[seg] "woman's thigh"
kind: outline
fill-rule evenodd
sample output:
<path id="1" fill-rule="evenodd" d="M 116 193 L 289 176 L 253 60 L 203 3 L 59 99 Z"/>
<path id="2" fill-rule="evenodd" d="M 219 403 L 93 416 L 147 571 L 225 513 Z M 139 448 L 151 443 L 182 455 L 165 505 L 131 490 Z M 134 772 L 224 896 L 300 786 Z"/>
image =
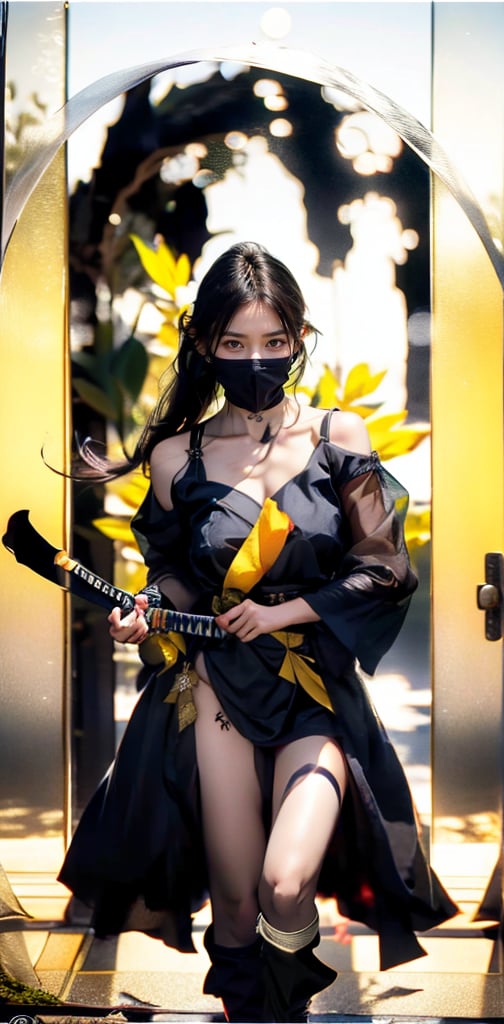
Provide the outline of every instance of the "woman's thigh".
<path id="1" fill-rule="evenodd" d="M 321 736 L 311 736 L 294 741 L 279 750 L 276 758 L 273 800 L 273 824 L 265 858 L 265 876 L 274 884 L 275 880 L 292 878 L 294 884 L 315 886 L 323 858 L 337 822 L 346 785 L 346 763 L 340 747 L 332 738 Z"/>
<path id="2" fill-rule="evenodd" d="M 256 771 L 253 745 L 240 734 L 228 719 L 210 685 L 201 680 L 194 692 L 197 715 L 195 726 L 196 749 L 200 786 L 205 844 L 209 868 L 212 899 L 238 904 L 256 891 L 264 857 L 265 839 L 262 810 L 262 797 Z"/>

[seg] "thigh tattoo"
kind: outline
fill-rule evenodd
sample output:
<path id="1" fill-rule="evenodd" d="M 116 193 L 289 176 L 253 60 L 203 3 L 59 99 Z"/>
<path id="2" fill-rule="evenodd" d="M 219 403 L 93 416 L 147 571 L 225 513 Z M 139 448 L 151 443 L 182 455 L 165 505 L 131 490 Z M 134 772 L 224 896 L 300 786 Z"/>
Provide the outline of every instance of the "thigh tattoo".
<path id="1" fill-rule="evenodd" d="M 231 724 L 229 720 L 225 716 L 222 710 L 219 710 L 215 716 L 214 721 L 220 724 L 221 730 L 229 731 Z"/>

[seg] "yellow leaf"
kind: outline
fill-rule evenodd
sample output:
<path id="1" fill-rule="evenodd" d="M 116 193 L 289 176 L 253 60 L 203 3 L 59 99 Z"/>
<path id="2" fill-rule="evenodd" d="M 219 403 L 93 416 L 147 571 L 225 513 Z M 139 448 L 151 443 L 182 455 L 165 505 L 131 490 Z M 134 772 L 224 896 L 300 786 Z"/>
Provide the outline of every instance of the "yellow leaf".
<path id="1" fill-rule="evenodd" d="M 296 388 L 296 393 L 299 395 L 303 395 L 307 398 L 310 405 L 313 405 L 313 399 L 316 389 L 315 387 L 311 387 L 307 385 L 298 385 Z"/>
<path id="2" fill-rule="evenodd" d="M 130 237 L 136 249 L 143 267 L 154 282 L 174 297 L 176 284 L 175 280 L 176 262 L 171 251 L 162 240 L 156 248 L 149 246 L 137 235 L 131 233 Z"/>
<path id="3" fill-rule="evenodd" d="M 332 408 L 338 404 L 339 384 L 335 375 L 331 369 L 326 365 L 322 374 L 317 383 L 316 390 L 318 394 L 318 405 L 322 408 Z"/>
<path id="4" fill-rule="evenodd" d="M 178 321 L 180 314 L 180 310 L 175 305 L 172 299 L 158 299 L 154 306 L 167 322 L 171 323 L 175 323 Z"/>
<path id="5" fill-rule="evenodd" d="M 345 382 L 343 393 L 343 399 L 346 405 L 375 391 L 386 375 L 387 371 L 381 371 L 372 375 L 368 364 L 364 363 L 360 363 L 355 365 L 349 372 Z"/>
<path id="6" fill-rule="evenodd" d="M 420 546 L 430 540 L 431 534 L 431 515 L 430 508 L 426 508 L 421 511 L 417 511 L 414 509 L 409 511 L 405 523 L 405 537 L 406 543 L 409 549 L 412 545 Z"/>
<path id="7" fill-rule="evenodd" d="M 116 540 L 129 546 L 136 547 L 136 541 L 130 527 L 129 520 L 121 517 L 108 516 L 98 518 L 93 520 L 93 525 L 103 534 L 113 540 Z"/>
<path id="8" fill-rule="evenodd" d="M 147 570 L 144 563 L 134 563 L 121 558 L 116 560 L 114 576 L 114 582 L 116 586 L 133 594 L 137 593 L 145 587 L 147 582 Z"/>
<path id="9" fill-rule="evenodd" d="M 189 258 L 184 252 L 180 256 L 177 261 L 175 269 L 175 287 L 183 286 L 187 285 L 190 279 L 191 269 Z"/>
<path id="10" fill-rule="evenodd" d="M 430 508 L 424 508 L 421 512 L 414 509 L 409 511 L 405 523 L 405 539 L 410 555 L 414 556 L 414 552 L 430 541 L 431 535 L 431 517 Z"/>
<path id="11" fill-rule="evenodd" d="M 130 585 L 133 593 L 137 593 L 147 585 L 147 570 L 145 565 L 138 567 L 130 579 Z"/>
<path id="12" fill-rule="evenodd" d="M 147 492 L 149 484 L 149 480 L 141 473 L 137 472 L 128 476 L 127 478 L 120 478 L 110 481 L 107 485 L 107 489 L 112 493 L 118 496 L 123 503 L 133 510 L 136 511 L 142 502 Z"/>
<path id="13" fill-rule="evenodd" d="M 162 325 L 158 333 L 159 340 L 166 346 L 169 351 L 169 353 L 175 355 L 178 350 L 179 338 L 179 334 L 177 329 L 172 323 L 165 322 Z"/>
<path id="14" fill-rule="evenodd" d="M 342 410 L 351 411 L 366 419 L 376 413 L 376 406 L 358 405 L 352 404 L 347 408 L 344 402 L 340 402 L 340 406 L 339 406 Z"/>
<path id="15" fill-rule="evenodd" d="M 378 416 L 368 422 L 367 426 L 369 430 L 381 431 L 385 434 L 392 429 L 403 423 L 407 416 L 407 410 L 402 410 L 397 412 L 385 414 Z"/>
<path id="16" fill-rule="evenodd" d="M 409 428 L 405 427 L 390 431 L 389 435 L 380 442 L 380 447 L 375 448 L 383 461 L 412 452 L 429 433 L 429 428 Z"/>

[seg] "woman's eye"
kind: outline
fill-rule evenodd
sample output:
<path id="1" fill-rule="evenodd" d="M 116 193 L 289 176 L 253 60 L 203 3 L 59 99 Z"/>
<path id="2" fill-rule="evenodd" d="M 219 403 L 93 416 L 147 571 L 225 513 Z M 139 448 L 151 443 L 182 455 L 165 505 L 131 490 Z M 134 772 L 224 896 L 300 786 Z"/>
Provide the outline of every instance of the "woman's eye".
<path id="1" fill-rule="evenodd" d="M 272 338 L 268 343 L 268 347 L 275 349 L 279 349 L 287 344 L 287 338 Z"/>

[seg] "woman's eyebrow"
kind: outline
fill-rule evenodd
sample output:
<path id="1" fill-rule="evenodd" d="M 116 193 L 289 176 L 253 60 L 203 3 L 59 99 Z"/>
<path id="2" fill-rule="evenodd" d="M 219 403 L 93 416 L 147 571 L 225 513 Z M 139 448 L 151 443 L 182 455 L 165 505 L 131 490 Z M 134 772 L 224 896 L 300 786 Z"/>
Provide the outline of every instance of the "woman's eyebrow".
<path id="1" fill-rule="evenodd" d="M 284 328 L 280 328 L 270 332 L 264 332 L 263 337 L 274 337 L 280 335 L 287 335 L 288 332 Z M 230 330 L 224 330 L 222 337 L 223 336 L 231 336 L 237 338 L 244 338 L 248 337 L 248 334 Z"/>

